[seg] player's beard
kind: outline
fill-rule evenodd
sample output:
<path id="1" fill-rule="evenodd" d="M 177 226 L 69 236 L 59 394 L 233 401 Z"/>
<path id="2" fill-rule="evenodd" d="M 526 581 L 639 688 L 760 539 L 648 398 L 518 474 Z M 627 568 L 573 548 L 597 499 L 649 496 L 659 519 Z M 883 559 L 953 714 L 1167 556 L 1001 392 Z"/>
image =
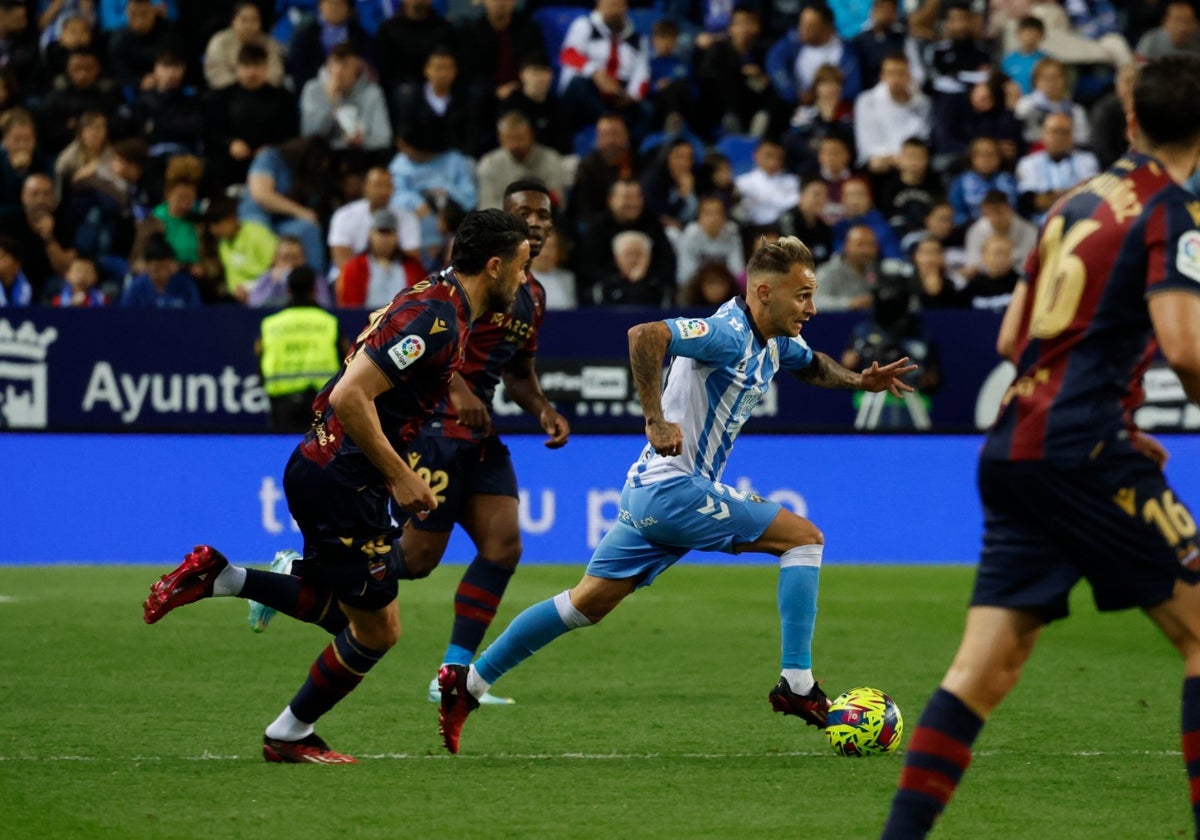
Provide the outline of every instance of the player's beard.
<path id="1" fill-rule="evenodd" d="M 493 279 L 488 287 L 489 309 L 498 312 L 508 312 L 515 301 L 518 286 L 514 286 L 510 291 L 505 282 L 502 274 Z"/>

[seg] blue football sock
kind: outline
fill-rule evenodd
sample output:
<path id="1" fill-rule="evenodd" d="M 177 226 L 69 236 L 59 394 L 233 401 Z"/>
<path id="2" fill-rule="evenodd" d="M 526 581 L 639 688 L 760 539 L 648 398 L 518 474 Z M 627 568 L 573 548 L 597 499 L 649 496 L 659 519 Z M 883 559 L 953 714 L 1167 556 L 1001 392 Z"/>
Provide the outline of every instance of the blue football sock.
<path id="1" fill-rule="evenodd" d="M 777 594 L 781 626 L 781 669 L 786 670 L 796 669 L 809 670 L 812 666 L 812 640 L 816 621 L 819 575 L 823 545 L 807 545 L 790 549 L 781 556 L 781 566 Z"/>
<path id="2" fill-rule="evenodd" d="M 475 668 L 481 678 L 490 685 L 504 674 L 549 643 L 570 630 L 592 623 L 572 605 L 566 591 L 552 598 L 538 603 L 521 612 L 483 653 L 475 664 Z"/>

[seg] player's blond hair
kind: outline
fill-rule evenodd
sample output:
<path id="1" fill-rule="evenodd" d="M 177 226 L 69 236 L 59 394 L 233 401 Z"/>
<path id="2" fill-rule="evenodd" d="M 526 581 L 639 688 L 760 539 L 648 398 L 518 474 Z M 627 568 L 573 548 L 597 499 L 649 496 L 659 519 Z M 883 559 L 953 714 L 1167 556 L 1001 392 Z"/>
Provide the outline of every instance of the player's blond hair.
<path id="1" fill-rule="evenodd" d="M 747 267 L 747 276 L 749 280 L 767 279 L 771 275 L 785 276 L 790 273 L 791 267 L 797 264 L 815 272 L 815 262 L 810 250 L 797 236 L 785 236 L 772 243 L 764 243 L 759 246 L 749 260 Z"/>

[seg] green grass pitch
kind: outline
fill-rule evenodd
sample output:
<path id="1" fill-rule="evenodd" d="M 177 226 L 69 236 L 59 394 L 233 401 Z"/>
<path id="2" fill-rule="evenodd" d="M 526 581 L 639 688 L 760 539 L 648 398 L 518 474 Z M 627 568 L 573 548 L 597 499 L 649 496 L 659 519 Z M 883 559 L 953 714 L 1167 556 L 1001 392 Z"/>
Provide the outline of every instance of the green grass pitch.
<path id="1" fill-rule="evenodd" d="M 833 755 L 820 732 L 770 711 L 765 695 L 778 676 L 775 568 L 690 566 L 684 562 L 621 607 L 602 626 L 569 634 L 517 669 L 496 687 L 519 701 L 512 707 L 483 707 L 467 724 L 459 757 L 442 752 L 426 691 L 448 636 L 452 593 L 462 567 L 447 567 L 400 590 L 404 638 L 355 693 L 318 725 L 328 742 L 362 760 L 352 767 L 266 765 L 260 758 L 261 731 L 295 691 L 326 638 L 320 630 L 280 616 L 262 636 L 247 629 L 245 601 L 224 598 L 183 608 L 152 628 L 141 623 L 140 603 L 151 580 L 167 568 L 0 568 L 0 832 L 10 838 L 283 838 L 287 837 L 486 838 L 868 838 L 878 835 L 902 763 L 899 756 L 847 759 Z M 1177 731 L 1180 666 L 1175 653 L 1140 614 L 1097 615 L 1081 589 L 1070 621 L 1049 627 L 1018 689 L 985 729 L 971 770 L 934 835 L 945 838 L 1162 838 L 1191 836 L 1191 820 Z M 829 561 L 824 570 L 815 651 L 816 671 L 831 694 L 858 684 L 878 686 L 896 698 L 910 730 L 955 650 L 971 579 L 970 568 L 843 567 Z M 525 567 L 509 589 L 496 630 L 522 608 L 576 582 L 578 567 Z"/>

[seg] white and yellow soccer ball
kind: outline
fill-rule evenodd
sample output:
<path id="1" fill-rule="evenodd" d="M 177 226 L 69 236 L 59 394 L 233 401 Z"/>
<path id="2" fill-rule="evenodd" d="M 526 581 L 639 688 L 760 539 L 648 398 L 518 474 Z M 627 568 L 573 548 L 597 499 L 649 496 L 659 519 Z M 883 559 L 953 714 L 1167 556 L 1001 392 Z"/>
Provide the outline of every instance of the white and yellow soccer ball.
<path id="1" fill-rule="evenodd" d="M 895 752 L 901 744 L 903 733 L 903 721 L 899 708 L 890 696 L 875 688 L 859 687 L 848 690 L 833 700 L 828 711 L 827 726 L 824 731 L 831 746 L 840 755 L 857 757 Z"/>

